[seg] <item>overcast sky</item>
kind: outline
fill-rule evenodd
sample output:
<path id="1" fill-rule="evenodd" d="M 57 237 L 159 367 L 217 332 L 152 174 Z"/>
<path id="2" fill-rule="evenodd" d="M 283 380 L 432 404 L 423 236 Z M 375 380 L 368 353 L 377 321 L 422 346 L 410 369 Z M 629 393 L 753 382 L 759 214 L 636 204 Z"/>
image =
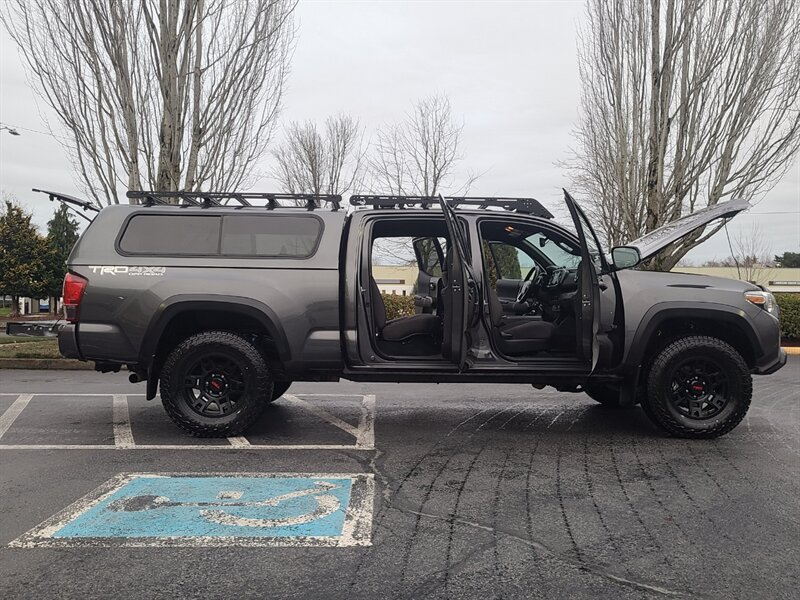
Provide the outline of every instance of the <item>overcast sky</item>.
<path id="1" fill-rule="evenodd" d="M 298 8 L 299 33 L 282 118 L 286 120 L 322 119 L 340 110 L 358 117 L 370 133 L 380 124 L 401 119 L 413 100 L 439 91 L 449 95 L 454 111 L 465 120 L 461 174 L 471 171 L 485 173 L 470 190 L 475 195 L 532 195 L 554 210 L 561 206 L 561 187 L 569 187 L 565 172 L 554 163 L 568 156 L 577 117 L 580 85 L 576 59 L 576 30 L 583 18 L 583 2 L 563 0 L 550 2 L 417 2 L 302 2 Z M 0 122 L 18 128 L 19 138 L 0 131 L 0 190 L 14 195 L 35 213 L 36 222 L 43 228 L 53 209 L 45 197 L 28 192 L 32 186 L 82 195 L 65 154 L 55 138 L 31 130 L 46 130 L 42 117 L 48 110 L 28 86 L 21 59 L 5 31 L 0 29 Z M 772 252 L 800 251 L 800 161 L 751 213 L 738 216 L 730 225 L 731 233 L 758 223 L 769 239 Z M 696 261 L 730 255 L 723 233 L 689 254 Z M 269 178 L 270 156 L 265 156 L 258 168 L 263 176 L 252 189 L 271 192 L 276 186 Z"/>

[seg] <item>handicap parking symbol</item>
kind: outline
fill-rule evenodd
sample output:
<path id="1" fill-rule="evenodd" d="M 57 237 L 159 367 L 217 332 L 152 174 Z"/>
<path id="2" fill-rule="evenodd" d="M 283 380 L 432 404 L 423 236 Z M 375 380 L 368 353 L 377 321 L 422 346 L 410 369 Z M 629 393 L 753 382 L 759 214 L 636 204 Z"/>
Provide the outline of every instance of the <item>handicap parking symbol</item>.
<path id="1" fill-rule="evenodd" d="M 11 543 L 18 547 L 51 546 L 338 546 L 370 545 L 374 480 L 371 474 L 260 474 L 256 473 L 190 474 L 133 473 L 117 476 L 87 496 Z"/>

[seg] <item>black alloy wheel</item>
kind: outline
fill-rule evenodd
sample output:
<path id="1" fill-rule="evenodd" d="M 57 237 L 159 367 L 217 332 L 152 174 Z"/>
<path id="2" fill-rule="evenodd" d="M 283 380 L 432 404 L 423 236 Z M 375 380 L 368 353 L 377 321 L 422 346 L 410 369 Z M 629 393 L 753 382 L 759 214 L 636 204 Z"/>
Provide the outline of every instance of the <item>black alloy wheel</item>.
<path id="1" fill-rule="evenodd" d="M 671 405 L 682 415 L 692 419 L 702 420 L 713 418 L 720 414 L 728 404 L 729 397 L 727 376 L 723 369 L 716 361 L 707 358 L 693 357 L 678 363 L 673 369 L 670 384 Z"/>
<path id="2" fill-rule="evenodd" d="M 190 408 L 200 415 L 208 417 L 220 417 L 229 414 L 235 410 L 237 404 L 247 392 L 247 385 L 245 380 L 243 367 L 235 357 L 218 354 L 208 354 L 199 358 L 188 370 L 184 379 L 183 398 Z"/>
<path id="3" fill-rule="evenodd" d="M 208 331 L 192 335 L 176 346 L 168 355 L 161 370 L 160 387 L 162 403 L 170 418 L 181 428 L 198 437 L 227 437 L 239 435 L 258 419 L 267 403 L 263 399 L 272 397 L 274 386 L 265 357 L 249 340 L 236 333 L 221 331 Z"/>
<path id="4" fill-rule="evenodd" d="M 696 335 L 674 339 L 655 354 L 645 374 L 646 392 L 640 400 L 645 413 L 656 425 L 674 436 L 688 438 L 714 438 L 731 431 L 742 421 L 749 408 L 752 396 L 752 379 L 749 367 L 737 350 L 722 340 L 708 336 Z"/>

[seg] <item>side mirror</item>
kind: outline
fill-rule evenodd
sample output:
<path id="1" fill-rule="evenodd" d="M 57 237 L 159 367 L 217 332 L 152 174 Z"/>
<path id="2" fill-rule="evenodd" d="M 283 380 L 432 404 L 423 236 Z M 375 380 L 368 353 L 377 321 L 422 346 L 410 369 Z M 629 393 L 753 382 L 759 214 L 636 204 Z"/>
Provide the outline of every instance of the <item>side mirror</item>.
<path id="1" fill-rule="evenodd" d="M 617 270 L 627 269 L 636 266 L 641 262 L 641 258 L 639 250 L 637 248 L 630 246 L 619 246 L 613 248 L 611 253 L 614 266 Z"/>

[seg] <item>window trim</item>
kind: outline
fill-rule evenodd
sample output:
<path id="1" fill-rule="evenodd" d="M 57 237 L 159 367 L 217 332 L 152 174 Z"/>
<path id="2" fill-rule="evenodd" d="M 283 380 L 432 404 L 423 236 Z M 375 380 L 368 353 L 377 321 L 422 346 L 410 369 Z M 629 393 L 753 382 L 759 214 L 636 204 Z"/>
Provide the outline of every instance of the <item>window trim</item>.
<path id="1" fill-rule="evenodd" d="M 240 217 L 246 215 L 226 213 L 205 214 L 194 211 L 176 215 L 153 211 L 139 211 L 127 216 L 115 240 L 115 250 L 120 256 L 133 257 L 141 256 L 148 257 L 183 258 L 238 259 L 244 259 L 255 260 L 259 259 L 280 260 L 308 260 L 315 256 L 319 249 L 325 230 L 325 221 L 317 215 L 309 214 L 271 214 L 247 215 L 256 218 L 284 218 L 288 217 L 308 219 L 315 219 L 319 225 L 319 233 L 315 244 L 310 254 L 302 256 L 278 255 L 228 254 L 222 254 L 222 243 L 223 221 L 225 217 Z M 132 252 L 124 250 L 120 245 L 132 220 L 139 216 L 157 216 L 161 217 L 168 216 L 178 218 L 189 216 L 219 219 L 218 243 L 216 253 L 198 253 Z"/>

